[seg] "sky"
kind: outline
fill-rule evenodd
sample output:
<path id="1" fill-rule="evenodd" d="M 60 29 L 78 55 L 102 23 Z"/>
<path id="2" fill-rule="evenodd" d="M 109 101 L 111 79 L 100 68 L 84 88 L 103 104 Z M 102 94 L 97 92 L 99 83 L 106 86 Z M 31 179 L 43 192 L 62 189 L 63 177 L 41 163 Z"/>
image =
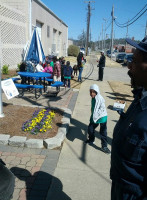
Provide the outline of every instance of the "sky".
<path id="1" fill-rule="evenodd" d="M 147 0 L 96 0 L 91 2 L 91 16 L 90 20 L 91 40 L 96 41 L 102 38 L 102 23 L 103 25 L 103 29 L 110 27 L 105 31 L 109 39 L 111 36 L 111 26 L 108 25 L 111 23 L 111 14 L 113 4 L 114 6 L 114 15 L 117 21 L 122 24 L 127 22 L 128 20 L 133 18 L 147 3 Z M 80 0 L 41 0 L 44 4 L 58 16 L 62 21 L 68 25 L 68 35 L 70 39 L 78 39 L 78 35 L 82 34 L 83 29 L 85 32 L 87 28 L 87 11 L 88 1 Z M 128 37 L 132 38 L 133 36 L 137 40 L 142 40 L 145 35 L 145 29 L 147 18 L 147 12 L 133 24 L 128 27 Z M 122 38 L 126 37 L 127 32 L 127 28 L 123 28 L 117 27 L 114 23 L 114 38 Z"/>

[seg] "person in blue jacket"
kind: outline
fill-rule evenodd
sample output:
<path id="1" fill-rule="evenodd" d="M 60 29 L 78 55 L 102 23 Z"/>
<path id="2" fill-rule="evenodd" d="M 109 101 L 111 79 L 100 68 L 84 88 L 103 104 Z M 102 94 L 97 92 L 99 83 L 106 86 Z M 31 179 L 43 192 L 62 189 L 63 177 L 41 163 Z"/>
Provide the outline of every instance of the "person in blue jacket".
<path id="1" fill-rule="evenodd" d="M 121 113 L 120 118 L 116 125 L 114 129 L 113 135 L 111 157 L 111 161 L 110 178 L 112 179 L 111 196 L 111 200 L 147 200 L 147 36 L 138 44 L 133 41 L 129 39 L 125 39 L 128 43 L 136 48 L 134 53 L 132 62 L 128 64 L 129 71 L 128 73 L 131 78 L 131 82 L 135 87 L 134 95 L 134 99 L 126 113 Z"/>
<path id="2" fill-rule="evenodd" d="M 70 63 L 71 62 L 67 61 L 65 67 L 64 65 L 63 73 L 64 81 L 64 85 L 69 87 L 70 89 L 70 84 L 71 76 L 73 72 L 73 70 L 71 66 L 70 67 Z"/>

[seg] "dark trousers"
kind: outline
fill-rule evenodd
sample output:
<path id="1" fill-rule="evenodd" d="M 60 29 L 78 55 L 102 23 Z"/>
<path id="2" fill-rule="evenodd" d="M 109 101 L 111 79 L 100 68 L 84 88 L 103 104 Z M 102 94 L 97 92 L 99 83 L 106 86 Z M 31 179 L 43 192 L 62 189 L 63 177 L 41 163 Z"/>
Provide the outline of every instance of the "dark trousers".
<path id="1" fill-rule="evenodd" d="M 77 71 L 79 70 L 74 70 L 74 77 L 76 75 L 77 77 Z"/>
<path id="2" fill-rule="evenodd" d="M 103 81 L 103 77 L 104 67 L 99 67 L 99 78 L 98 79 L 102 81 Z"/>
<path id="3" fill-rule="evenodd" d="M 100 129 L 101 143 L 102 147 L 107 147 L 107 122 L 103 123 L 100 123 Z M 99 124 L 90 123 L 88 127 L 88 131 L 89 139 L 91 142 L 94 142 L 95 138 L 95 130 L 98 126 Z"/>
<path id="4" fill-rule="evenodd" d="M 10 200 L 13 194 L 15 185 L 15 178 L 11 171 L 6 167 L 5 166 L 5 165 L 1 159 L 0 160 L 0 200 Z"/>
<path id="5" fill-rule="evenodd" d="M 64 79 L 64 85 L 70 88 L 70 79 Z"/>
<path id="6" fill-rule="evenodd" d="M 132 192 L 126 191 L 126 188 L 125 190 L 124 185 L 114 181 L 112 181 L 111 192 L 111 200 L 142 200 L 146 197 L 140 194 L 133 194 Z"/>

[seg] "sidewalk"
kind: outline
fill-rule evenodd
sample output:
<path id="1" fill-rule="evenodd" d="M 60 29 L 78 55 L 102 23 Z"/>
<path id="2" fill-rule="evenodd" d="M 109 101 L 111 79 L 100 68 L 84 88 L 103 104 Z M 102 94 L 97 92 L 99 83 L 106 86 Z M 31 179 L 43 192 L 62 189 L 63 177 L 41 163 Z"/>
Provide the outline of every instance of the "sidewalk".
<path id="1" fill-rule="evenodd" d="M 47 200 L 63 200 L 67 199 L 78 200 L 110 200 L 110 194 L 111 182 L 109 177 L 110 163 L 110 156 L 103 153 L 100 149 L 101 145 L 100 143 L 99 130 L 99 126 L 96 130 L 96 138 L 95 145 L 90 146 L 82 142 L 86 139 L 87 131 L 87 127 L 89 123 L 90 111 L 90 107 L 91 99 L 89 93 L 89 89 L 90 85 L 95 83 L 99 85 L 102 96 L 106 99 L 106 103 L 108 115 L 108 146 L 111 150 L 112 132 L 117 120 L 119 116 L 116 112 L 110 109 L 114 102 L 112 93 L 113 93 L 107 81 L 100 82 L 96 81 L 97 77 L 96 68 L 92 75 L 87 80 L 83 82 L 81 86 L 76 104 L 72 117 L 69 131 L 66 139 L 63 145 L 59 159 L 58 164 L 55 170 L 54 177 L 58 178 L 62 182 L 63 186 L 63 193 L 61 194 L 61 190 L 56 179 L 54 179 L 48 194 Z M 95 61 L 93 57 L 93 63 L 95 63 L 96 58 Z"/>

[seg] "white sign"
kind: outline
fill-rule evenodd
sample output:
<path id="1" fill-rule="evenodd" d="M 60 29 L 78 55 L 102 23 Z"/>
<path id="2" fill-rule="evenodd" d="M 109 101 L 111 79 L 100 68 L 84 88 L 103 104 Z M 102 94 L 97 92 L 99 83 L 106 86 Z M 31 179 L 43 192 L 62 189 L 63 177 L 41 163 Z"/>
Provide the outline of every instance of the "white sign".
<path id="1" fill-rule="evenodd" d="M 125 101 L 118 100 L 117 99 L 115 103 L 114 101 L 113 110 L 115 110 L 120 111 L 118 110 L 124 111 L 124 110 L 126 103 Z"/>
<path id="2" fill-rule="evenodd" d="M 8 100 L 18 95 L 19 93 L 12 79 L 9 79 L 1 81 L 1 85 L 4 92 Z"/>

